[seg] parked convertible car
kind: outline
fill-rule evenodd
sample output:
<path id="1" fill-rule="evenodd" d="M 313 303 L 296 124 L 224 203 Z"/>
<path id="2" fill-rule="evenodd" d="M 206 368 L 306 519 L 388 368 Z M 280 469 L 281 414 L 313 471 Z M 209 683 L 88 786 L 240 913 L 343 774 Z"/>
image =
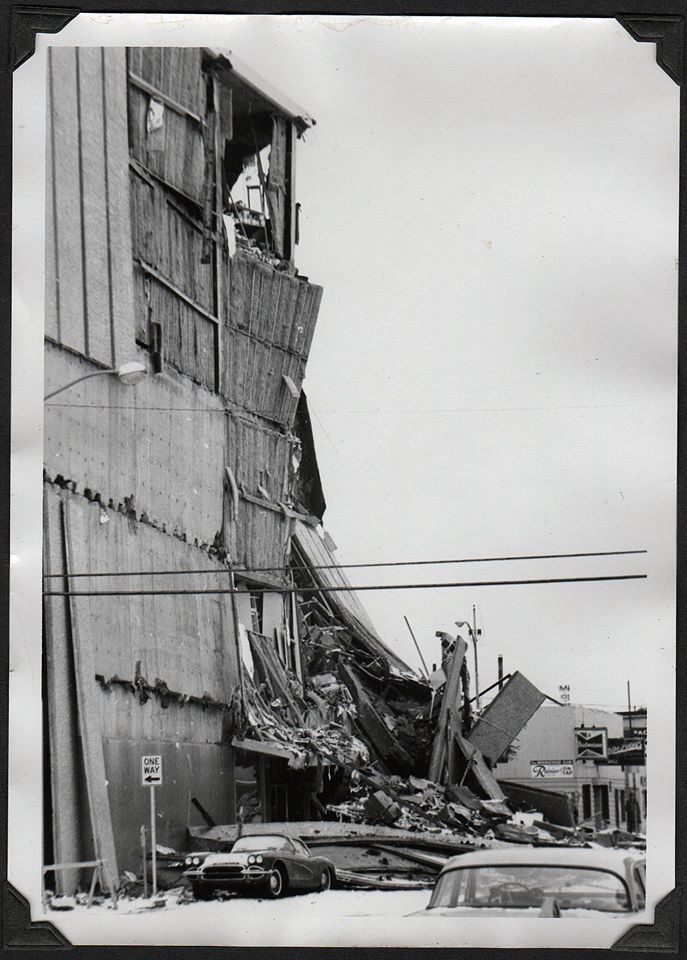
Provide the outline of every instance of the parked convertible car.
<path id="1" fill-rule="evenodd" d="M 208 900 L 217 890 L 250 893 L 275 899 L 293 891 L 327 891 L 336 876 L 334 864 L 328 859 L 313 855 L 300 839 L 274 834 L 243 836 L 234 842 L 231 852 L 208 854 L 202 862 L 185 871 L 184 876 L 190 880 L 195 899 Z"/>
<path id="2" fill-rule="evenodd" d="M 568 847 L 522 847 L 516 850 L 503 848 L 478 851 L 451 858 L 442 869 L 426 909 L 412 915 L 418 917 L 561 917 L 626 917 L 645 908 L 645 861 L 627 851 Z"/>

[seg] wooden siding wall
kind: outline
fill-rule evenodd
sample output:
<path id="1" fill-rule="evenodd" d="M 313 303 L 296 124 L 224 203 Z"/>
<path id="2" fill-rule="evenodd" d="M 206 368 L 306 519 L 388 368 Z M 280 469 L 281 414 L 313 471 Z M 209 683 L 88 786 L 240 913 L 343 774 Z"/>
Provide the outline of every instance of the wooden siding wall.
<path id="1" fill-rule="evenodd" d="M 146 168 L 183 194 L 199 203 L 203 203 L 205 178 L 205 153 L 203 131 L 203 119 L 206 107 L 205 81 L 202 69 L 202 49 L 181 47 L 137 48 L 129 48 L 129 127 L 133 157 Z M 151 97 L 162 104 L 161 124 L 157 129 L 150 123 L 149 108 Z"/>
<path id="2" fill-rule="evenodd" d="M 282 376 L 288 375 L 300 391 L 322 296 L 322 288 L 291 276 L 240 251 L 228 262 L 229 284 L 226 312 L 227 336 L 223 390 L 227 398 L 245 409 L 290 427 L 294 419 L 299 398 L 291 395 Z"/>
<path id="3" fill-rule="evenodd" d="M 115 377 L 103 376 L 85 381 L 45 404 L 45 469 L 52 480 L 59 474 L 76 482 L 81 493 L 86 487 L 99 494 L 106 505 L 111 498 L 115 506 L 133 495 L 135 511 L 147 513 L 157 524 L 165 524 L 168 532 L 185 534 L 189 542 L 212 543 L 223 522 L 223 485 L 226 436 L 226 415 L 218 397 L 171 372 L 162 376 L 148 376 L 134 388 L 123 386 Z M 47 391 L 92 370 L 90 363 L 47 343 L 45 370 Z"/>
<path id="4" fill-rule="evenodd" d="M 218 708 L 171 701 L 166 707 L 154 694 L 143 704 L 138 694 L 113 683 L 107 690 L 94 676 L 134 681 L 138 662 L 141 675 L 152 685 L 159 679 L 181 694 L 229 702 L 238 683 L 237 653 L 230 599 L 227 595 L 175 597 L 73 597 L 65 623 L 63 598 L 46 598 L 46 610 L 55 626 L 55 613 L 62 611 L 62 628 L 52 631 L 51 644 L 75 643 L 74 655 L 86 650 L 94 672 L 80 681 L 88 688 L 80 691 L 79 708 L 90 713 L 80 721 L 97 725 L 103 746 L 107 787 L 120 869 L 136 869 L 139 824 L 146 822 L 147 796 L 139 785 L 140 755 L 148 751 L 162 754 L 166 782 L 159 795 L 160 823 L 159 842 L 183 847 L 191 795 L 227 821 L 233 819 L 231 791 L 231 757 L 226 730 L 226 713 Z M 47 573 L 77 573 L 88 570 L 118 570 L 207 568 L 211 564 L 205 554 L 156 530 L 46 484 L 46 520 L 51 548 L 46 558 Z M 226 573 L 183 577 L 71 579 L 72 588 L 104 590 L 167 589 L 200 583 L 207 588 L 227 586 Z M 68 755 L 53 750 L 53 809 L 78 810 L 71 795 L 75 784 L 59 771 L 78 773 Z M 69 681 L 49 685 L 49 707 L 57 716 L 71 696 Z M 56 821 L 59 851 L 66 855 L 77 843 L 79 830 L 71 831 L 63 816 Z M 62 542 L 61 515 L 64 519 L 69 551 Z M 61 589 L 66 580 L 52 579 L 53 589 Z"/>
<path id="5" fill-rule="evenodd" d="M 128 156 L 126 126 L 126 71 L 124 50 L 114 48 L 54 47 L 48 51 L 47 115 L 46 296 L 45 329 L 48 337 L 110 368 L 130 359 L 134 344 L 130 214 L 127 204 L 122 202 L 128 191 Z"/>
<path id="6" fill-rule="evenodd" d="M 154 325 L 159 328 L 160 343 L 155 346 L 165 363 L 214 391 L 217 387 L 219 345 L 218 316 L 218 294 L 214 264 L 220 256 L 208 246 L 211 233 L 214 245 L 220 242 L 213 228 L 220 220 L 214 217 L 214 152 L 206 146 L 214 142 L 214 114 L 206 114 L 206 76 L 202 68 L 202 51 L 197 48 L 131 48 L 128 53 L 128 87 L 133 243 L 138 341 L 147 346 L 153 345 Z M 153 106 L 158 112 L 155 122 L 150 119 Z"/>
<path id="7" fill-rule="evenodd" d="M 227 463 L 232 468 L 239 489 L 252 496 L 263 497 L 259 485 L 265 490 L 270 500 L 276 504 L 284 500 L 290 488 L 291 456 L 296 441 L 291 437 L 256 419 L 234 414 L 227 416 Z"/>
<path id="8" fill-rule="evenodd" d="M 235 562 L 251 570 L 260 571 L 267 567 L 274 568 L 274 572 L 256 573 L 256 579 L 267 582 L 285 582 L 285 575 L 279 571 L 286 566 L 288 549 L 288 522 L 280 508 L 269 504 L 241 498 L 238 515 L 229 527 L 227 548 Z"/>

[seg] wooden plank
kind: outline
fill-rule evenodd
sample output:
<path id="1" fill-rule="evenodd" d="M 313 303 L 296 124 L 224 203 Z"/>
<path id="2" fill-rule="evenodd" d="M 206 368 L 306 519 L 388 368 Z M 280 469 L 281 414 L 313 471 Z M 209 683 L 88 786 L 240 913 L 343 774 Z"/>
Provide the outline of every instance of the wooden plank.
<path id="1" fill-rule="evenodd" d="M 113 366 L 111 302 L 110 283 L 111 274 L 106 200 L 107 193 L 104 127 L 102 55 L 99 48 L 77 47 L 77 59 L 81 173 L 87 342 L 89 357 L 108 366 Z"/>
<path id="2" fill-rule="evenodd" d="M 442 699 L 439 716 L 437 722 L 429 767 L 428 778 L 440 783 L 447 755 L 447 726 L 450 715 L 458 714 L 460 707 L 459 697 L 460 693 L 460 675 L 462 666 L 467 648 L 467 643 L 460 636 L 456 640 Z"/>
<path id="3" fill-rule="evenodd" d="M 464 759 L 468 762 L 477 782 L 490 799 L 502 801 L 506 799 L 502 790 L 479 750 L 459 733 L 454 731 L 454 740 Z"/>
<path id="4" fill-rule="evenodd" d="M 502 689 L 486 708 L 468 735 L 468 740 L 480 749 L 483 755 L 494 761 L 498 760 L 509 745 L 544 701 L 545 695 L 517 670 L 509 679 Z"/>
<path id="5" fill-rule="evenodd" d="M 80 632 L 81 620 L 79 604 L 89 603 L 89 598 L 70 597 L 72 643 L 78 707 L 79 729 L 83 753 L 89 806 L 96 858 L 106 860 L 104 870 L 106 882 L 117 889 L 119 878 L 105 767 L 102 732 L 102 706 L 100 702 L 101 693 L 94 679 L 96 673 L 93 652 L 93 636 L 82 637 Z M 66 499 L 63 508 L 67 572 L 84 570 L 84 566 L 75 555 L 75 544 L 71 529 L 72 503 Z"/>
<path id="6" fill-rule="evenodd" d="M 58 309 L 60 318 L 60 342 L 84 354 L 86 350 L 81 209 L 81 194 L 79 170 L 78 90 L 77 81 L 76 47 L 51 47 L 49 51 L 51 66 L 54 133 L 54 160 L 55 166 L 54 197 L 56 216 L 56 251 L 59 263 Z"/>
<path id="7" fill-rule="evenodd" d="M 411 770 L 414 765 L 412 758 L 393 735 L 377 712 L 364 689 L 351 669 L 342 662 L 339 666 L 339 675 L 353 695 L 358 713 L 357 719 L 374 750 L 383 760 L 389 761 L 402 770 Z"/>
<path id="8" fill-rule="evenodd" d="M 55 169 L 54 156 L 54 128 L 52 96 L 52 59 L 48 59 L 46 118 L 46 232 L 45 255 L 45 334 L 59 343 L 60 339 L 57 284 L 58 278 L 56 247 L 56 212 L 54 188 Z"/>
<path id="9" fill-rule="evenodd" d="M 84 841 L 81 828 L 81 785 L 83 781 L 83 768 L 79 751 L 78 725 L 72 653 L 70 647 L 70 619 L 68 598 L 59 597 L 44 599 L 45 620 L 46 692 L 49 722 L 50 782 L 44 789 L 50 789 L 54 863 L 79 862 L 89 858 L 92 852 Z M 65 572 L 64 544 L 62 520 L 62 501 L 57 493 L 46 487 L 44 494 L 44 572 L 52 574 Z M 57 892 L 73 894 L 79 883 L 79 870 L 66 870 L 57 874 L 54 880 Z M 66 582 L 56 579 L 49 582 L 62 589 Z"/>
<path id="10" fill-rule="evenodd" d="M 111 277 L 111 313 L 114 366 L 135 357 L 136 319 L 134 304 L 131 219 L 129 197 L 129 152 L 127 119 L 126 52 L 124 48 L 106 47 L 101 49 L 103 77 L 103 108 L 107 191 L 106 206 Z"/>

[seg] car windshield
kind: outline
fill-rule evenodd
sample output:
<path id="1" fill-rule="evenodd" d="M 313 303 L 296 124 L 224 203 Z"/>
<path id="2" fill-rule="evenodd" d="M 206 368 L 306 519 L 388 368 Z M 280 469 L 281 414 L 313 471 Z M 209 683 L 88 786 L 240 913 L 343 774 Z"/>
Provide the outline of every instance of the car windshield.
<path id="1" fill-rule="evenodd" d="M 248 836 L 242 837 L 236 840 L 232 848 L 232 852 L 252 852 L 270 850 L 291 850 L 292 848 L 289 840 L 285 837 L 274 835 L 260 835 L 258 836 Z"/>
<path id="2" fill-rule="evenodd" d="M 528 908 L 541 907 L 547 898 L 554 898 L 560 910 L 572 909 L 611 912 L 629 911 L 631 907 L 626 883 L 617 875 L 602 869 L 570 867 L 557 865 L 490 865 L 451 870 L 439 878 L 427 908 L 468 907 L 475 908 L 488 907 Z"/>

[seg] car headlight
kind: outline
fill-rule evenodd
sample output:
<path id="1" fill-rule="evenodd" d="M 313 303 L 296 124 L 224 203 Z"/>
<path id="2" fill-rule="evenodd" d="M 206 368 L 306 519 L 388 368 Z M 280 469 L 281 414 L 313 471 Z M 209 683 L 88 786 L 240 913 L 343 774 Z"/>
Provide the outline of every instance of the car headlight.
<path id="1" fill-rule="evenodd" d="M 188 856 L 187 855 L 184 862 L 186 866 L 191 866 L 193 862 L 193 861 L 192 857 Z"/>
<path id="2" fill-rule="evenodd" d="M 261 864 L 262 863 L 264 858 L 263 857 L 261 854 L 258 854 L 255 858 L 255 862 L 259 864 Z"/>
<path id="3" fill-rule="evenodd" d="M 247 859 L 248 864 L 251 865 L 255 863 L 256 863 L 256 856 L 252 854 L 250 854 Z"/>
<path id="4" fill-rule="evenodd" d="M 199 865 L 200 863 L 201 862 L 199 857 L 193 857 L 192 862 L 193 865 Z"/>

